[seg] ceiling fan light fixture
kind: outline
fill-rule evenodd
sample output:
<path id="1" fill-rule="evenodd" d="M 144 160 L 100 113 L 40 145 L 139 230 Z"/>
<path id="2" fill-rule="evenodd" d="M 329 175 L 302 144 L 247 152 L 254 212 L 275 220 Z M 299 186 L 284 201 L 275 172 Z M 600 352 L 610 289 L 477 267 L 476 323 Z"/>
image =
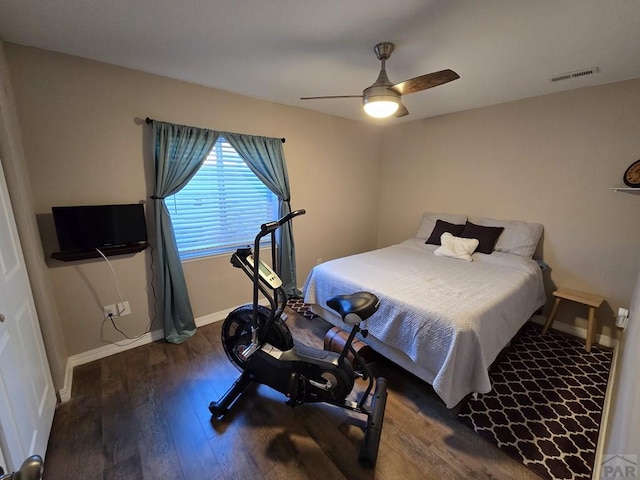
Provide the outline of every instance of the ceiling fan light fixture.
<path id="1" fill-rule="evenodd" d="M 399 107 L 398 99 L 393 97 L 386 98 L 376 97 L 376 98 L 364 101 L 364 111 L 370 116 L 376 118 L 386 118 L 395 114 Z"/>
<path id="2" fill-rule="evenodd" d="M 363 106 L 366 113 L 370 116 L 376 118 L 385 118 L 394 115 L 400 106 L 399 95 L 387 94 L 385 91 L 385 94 L 373 95 L 365 95 L 363 98 Z"/>
<path id="3" fill-rule="evenodd" d="M 390 42 L 382 42 L 373 47 L 377 57 L 381 62 L 381 67 L 378 77 L 374 83 L 363 90 L 362 95 L 338 95 L 307 97 L 301 97 L 301 100 L 342 98 L 362 98 L 364 112 L 373 118 L 386 118 L 392 116 L 400 118 L 409 114 L 408 110 L 401 101 L 402 96 L 426 90 L 452 81 L 461 78 L 457 73 L 449 69 L 439 71 L 421 75 L 395 84 L 388 78 L 386 71 L 386 61 L 394 51 L 394 44 Z"/>

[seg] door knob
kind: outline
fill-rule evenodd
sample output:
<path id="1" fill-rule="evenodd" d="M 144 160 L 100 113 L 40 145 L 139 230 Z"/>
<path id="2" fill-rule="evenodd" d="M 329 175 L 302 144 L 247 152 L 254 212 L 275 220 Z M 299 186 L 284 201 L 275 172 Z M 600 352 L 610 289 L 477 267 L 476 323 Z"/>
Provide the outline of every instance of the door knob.
<path id="1" fill-rule="evenodd" d="M 0 323 L 4 322 L 6 317 L 5 316 L 4 314 L 0 313 Z"/>
<path id="2" fill-rule="evenodd" d="M 26 459 L 23 463 L 19 471 L 5 474 L 0 467 L 0 480 L 41 480 L 43 473 L 43 459 L 37 454 Z"/>

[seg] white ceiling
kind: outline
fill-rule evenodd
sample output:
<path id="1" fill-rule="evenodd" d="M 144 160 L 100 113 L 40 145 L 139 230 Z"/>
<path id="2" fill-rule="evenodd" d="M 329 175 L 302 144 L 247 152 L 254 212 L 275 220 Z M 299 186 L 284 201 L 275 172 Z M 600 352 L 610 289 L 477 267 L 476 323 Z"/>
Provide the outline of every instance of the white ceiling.
<path id="1" fill-rule="evenodd" d="M 373 121 L 364 116 L 359 99 L 299 100 L 300 96 L 359 94 L 376 79 L 380 66 L 372 47 L 382 41 L 394 42 L 397 48 L 387 63 L 387 73 L 393 83 L 449 67 L 462 78 L 436 88 L 402 97 L 411 114 L 405 118 L 383 120 L 388 123 L 411 120 L 566 90 L 640 77 L 640 0 L 48 0 L 0 0 L 0 37 L 6 41 L 84 57 L 276 102 L 359 120 Z M 551 76 L 598 66 L 599 74 L 557 82 L 548 81 Z"/>

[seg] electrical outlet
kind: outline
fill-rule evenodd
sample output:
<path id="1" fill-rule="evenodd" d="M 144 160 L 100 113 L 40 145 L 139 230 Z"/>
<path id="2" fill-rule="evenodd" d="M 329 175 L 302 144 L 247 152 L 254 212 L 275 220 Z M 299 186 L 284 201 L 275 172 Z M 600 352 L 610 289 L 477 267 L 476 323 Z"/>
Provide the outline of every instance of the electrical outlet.
<path id="1" fill-rule="evenodd" d="M 104 317 L 105 319 L 109 319 L 111 317 L 118 317 L 118 311 L 116 305 L 112 304 L 113 305 L 108 305 L 103 307 L 104 309 Z"/>
<path id="2" fill-rule="evenodd" d="M 115 318 L 125 316 L 131 314 L 130 306 L 128 301 L 126 301 L 121 303 L 104 306 L 104 319 Z"/>
<path id="3" fill-rule="evenodd" d="M 117 309 L 120 317 L 124 316 L 132 314 L 131 313 L 131 311 L 130 306 L 128 301 L 125 301 L 125 302 L 117 304 Z"/>

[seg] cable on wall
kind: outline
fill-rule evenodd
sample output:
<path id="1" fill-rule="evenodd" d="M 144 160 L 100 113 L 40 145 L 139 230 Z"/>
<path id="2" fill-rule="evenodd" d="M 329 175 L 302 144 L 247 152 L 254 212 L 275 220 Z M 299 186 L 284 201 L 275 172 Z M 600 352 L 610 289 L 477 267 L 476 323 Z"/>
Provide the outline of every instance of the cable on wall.
<path id="1" fill-rule="evenodd" d="M 150 320 L 148 327 L 143 333 L 133 337 L 129 336 L 116 325 L 113 314 L 109 314 L 108 318 L 110 321 L 114 329 L 124 337 L 129 340 L 138 340 L 150 332 L 157 316 L 157 312 L 154 312 L 154 316 Z M 117 275 L 113 266 L 104 253 L 98 248 L 94 248 L 102 257 L 106 262 L 111 270 L 120 304 L 124 304 L 124 302 Z M 157 298 L 153 284 L 153 252 L 151 252 L 151 267 L 152 277 L 151 285 L 154 302 L 154 310 L 157 302 Z M 118 308 L 117 304 L 115 308 Z"/>

